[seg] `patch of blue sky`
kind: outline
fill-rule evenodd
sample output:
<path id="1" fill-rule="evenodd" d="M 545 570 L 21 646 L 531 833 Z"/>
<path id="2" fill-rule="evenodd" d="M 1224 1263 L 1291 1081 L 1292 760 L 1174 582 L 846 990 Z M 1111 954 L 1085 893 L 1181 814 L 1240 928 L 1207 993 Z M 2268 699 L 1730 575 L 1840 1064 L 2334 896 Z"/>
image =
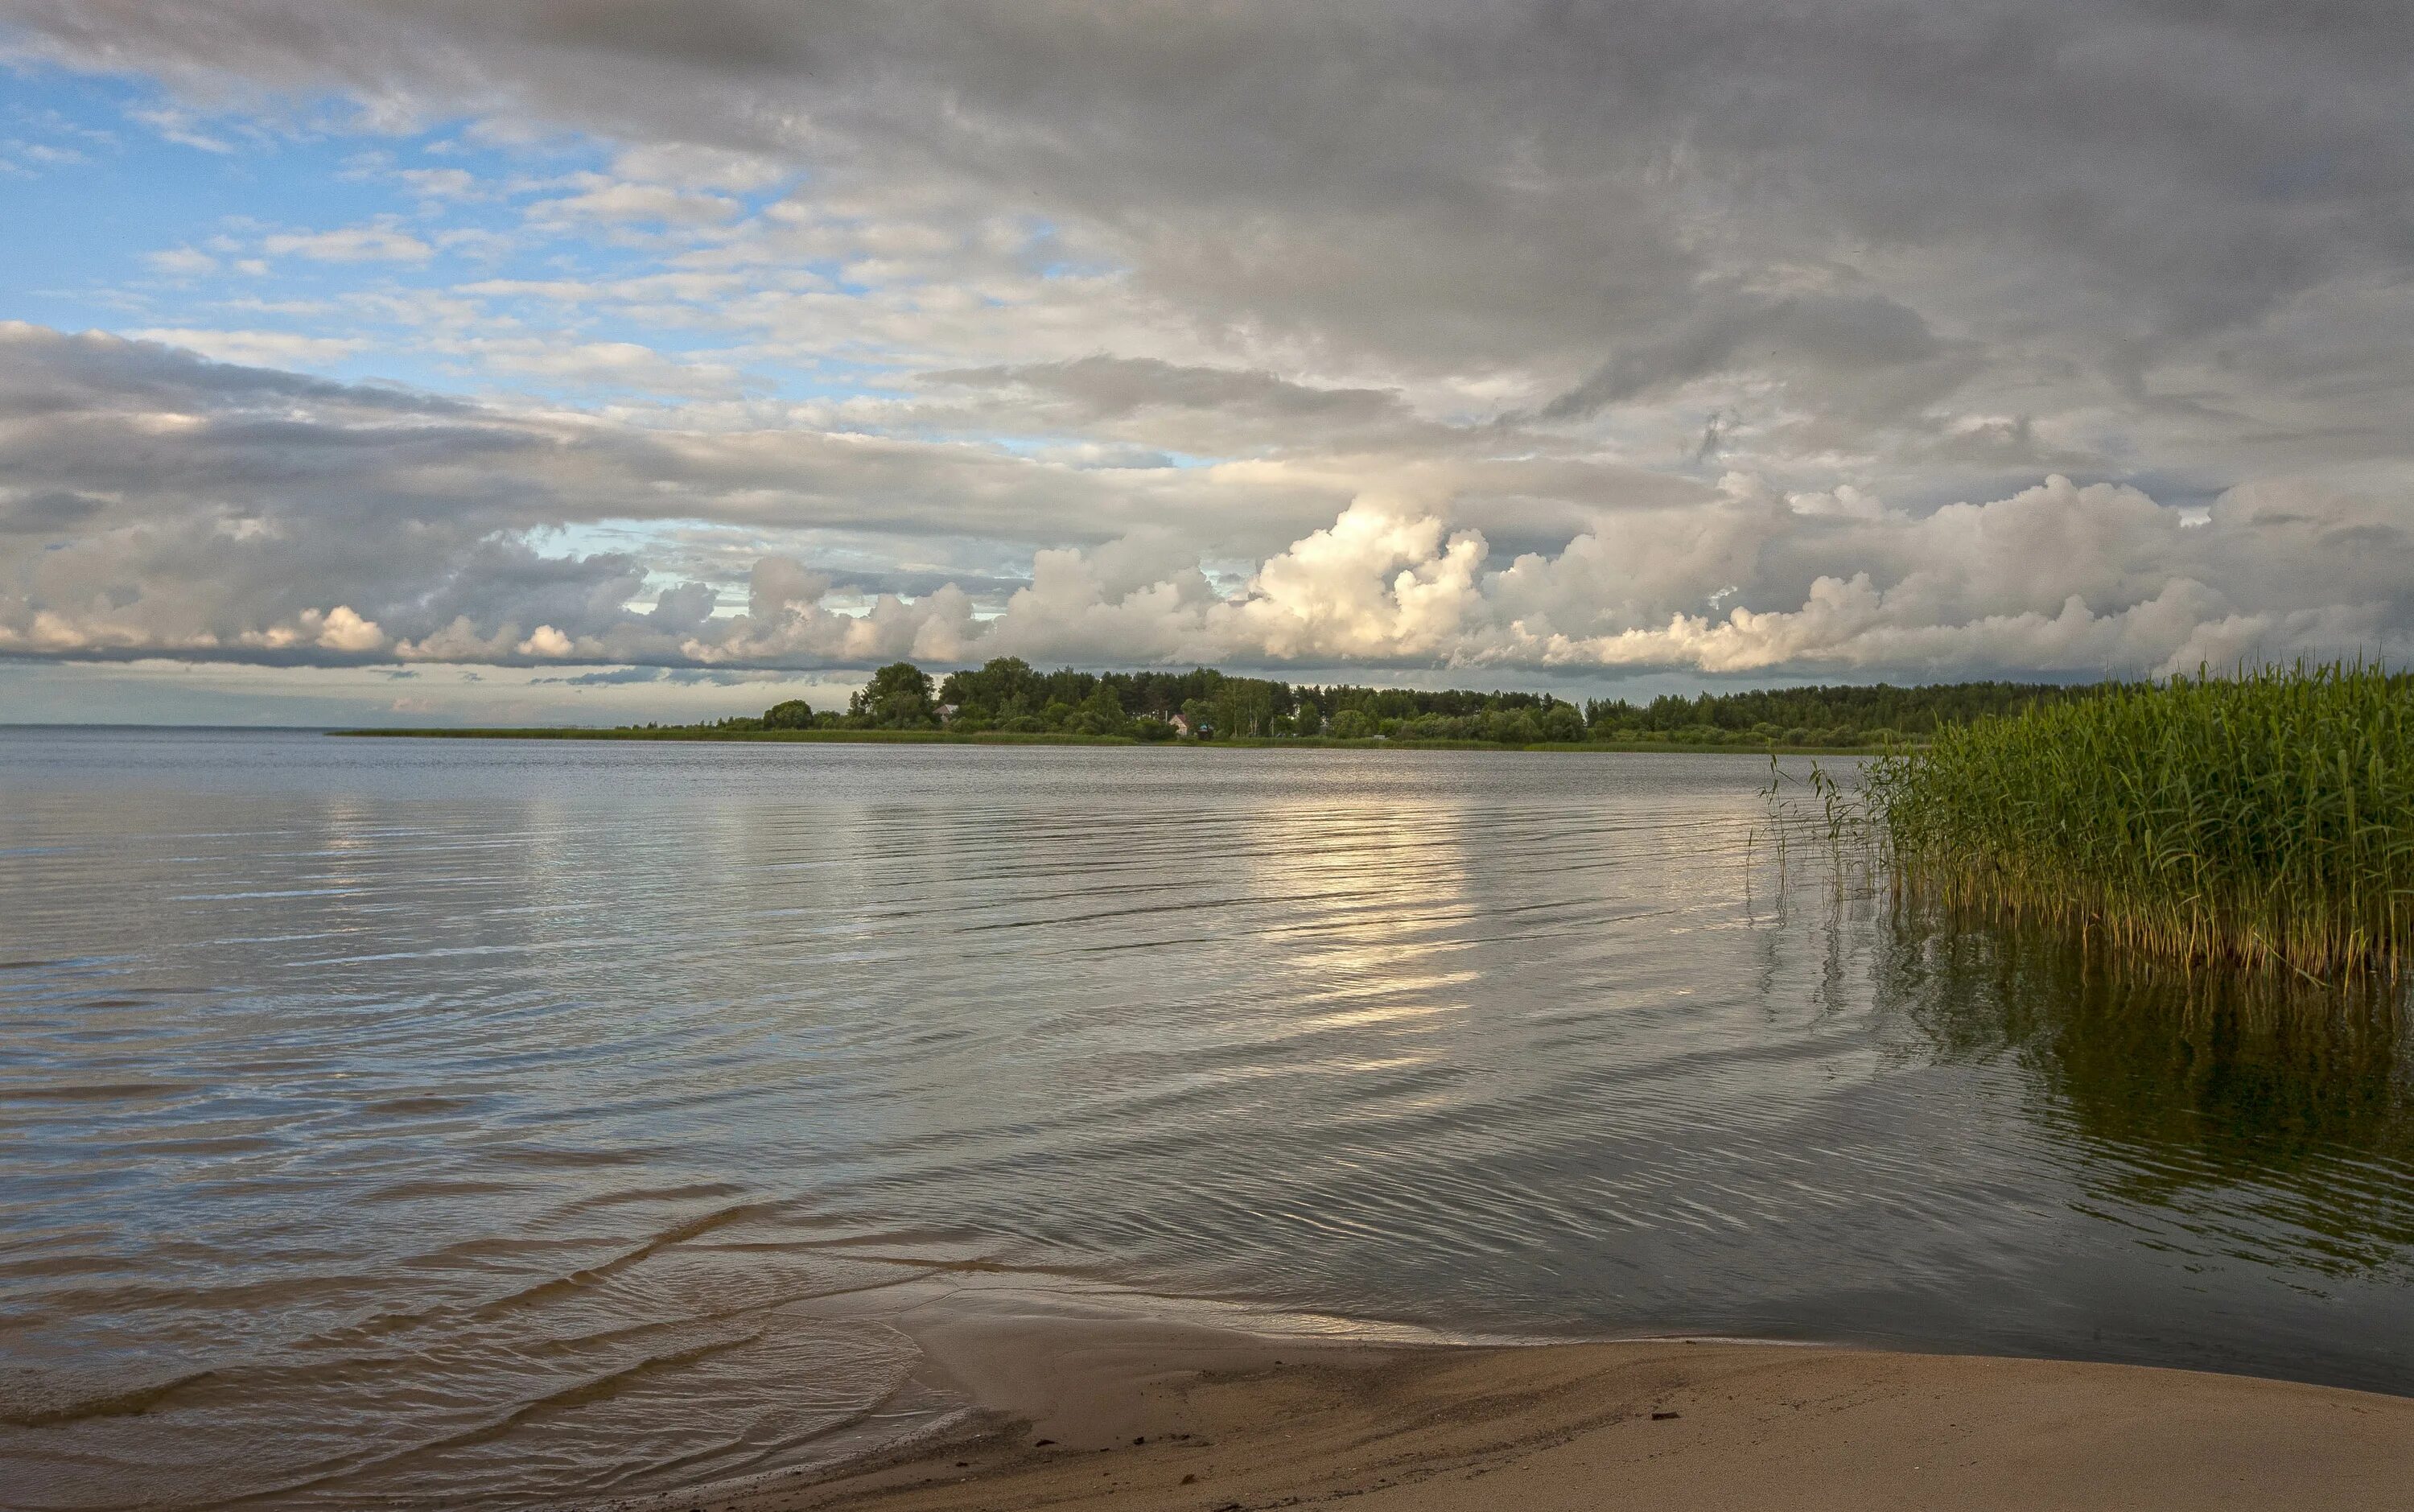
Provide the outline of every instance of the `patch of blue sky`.
<path id="1" fill-rule="evenodd" d="M 114 325 L 163 278 L 150 258 L 242 227 L 256 235 L 271 222 L 363 218 L 389 206 L 387 191 L 340 176 L 349 145 L 177 124 L 168 101 L 145 86 L 33 67 L 0 78 L 0 141 L 11 171 L 0 178 L 0 222 L 7 226 L 8 256 L 0 260 L 0 296 L 21 317 L 64 325 Z"/>
<path id="2" fill-rule="evenodd" d="M 450 393 L 507 385 L 530 395 L 561 397 L 644 388 L 645 382 L 490 362 L 496 342 L 627 343 L 678 364 L 711 362 L 738 337 L 708 303 L 621 295 L 614 286 L 668 272 L 692 243 L 659 227 L 530 221 L 530 205 L 576 191 L 565 177 L 609 172 L 610 144 L 578 138 L 505 144 L 482 140 L 455 120 L 401 135 L 361 130 L 339 106 L 285 109 L 273 118 L 192 115 L 147 82 L 24 66 L 0 76 L 0 213 L 7 255 L 0 258 L 0 316 L 74 330 L 247 333 L 251 340 L 216 340 L 214 354 L 349 379 L 382 379 Z M 863 392 L 870 364 L 790 364 L 753 376 L 755 390 L 820 397 Z M 758 214 L 794 187 L 793 180 L 722 193 L 733 221 Z M 584 297 L 558 298 L 511 286 L 574 286 Z"/>

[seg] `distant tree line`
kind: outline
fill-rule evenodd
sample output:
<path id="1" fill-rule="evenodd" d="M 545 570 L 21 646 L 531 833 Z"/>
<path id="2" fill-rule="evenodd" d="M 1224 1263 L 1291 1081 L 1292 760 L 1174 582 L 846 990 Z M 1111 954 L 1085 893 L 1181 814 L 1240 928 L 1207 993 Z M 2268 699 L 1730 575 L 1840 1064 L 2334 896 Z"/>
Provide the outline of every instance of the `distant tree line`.
<path id="1" fill-rule="evenodd" d="M 1650 744 L 1846 747 L 1921 741 L 1942 726 L 2044 702 L 2087 696 L 2095 687 L 1989 681 L 1915 686 L 1840 685 L 1655 698 L 1641 706 L 1620 698 L 1575 703 L 1546 694 L 1300 685 L 1198 668 L 1185 672 L 1044 672 L 1010 656 L 935 680 L 911 662 L 881 666 L 843 711 L 815 711 L 803 700 L 783 700 L 758 716 L 726 719 L 712 727 L 735 732 L 822 729 L 991 731 L 1118 736 L 1146 741 L 1251 738 L 1481 741 L 1518 745 L 1594 741 Z"/>
<path id="2" fill-rule="evenodd" d="M 1802 745 L 1885 743 L 1890 740 L 1922 741 L 1941 726 L 2017 711 L 2034 704 L 2091 696 L 2106 686 L 2020 683 L 1991 681 L 1899 687 L 1887 684 L 1818 686 L 1681 697 L 1662 695 L 1640 708 L 1622 699 L 1587 701 L 1585 711 L 1587 727 L 1605 739 L 1661 738 L 1691 743 L 1750 742 Z"/>

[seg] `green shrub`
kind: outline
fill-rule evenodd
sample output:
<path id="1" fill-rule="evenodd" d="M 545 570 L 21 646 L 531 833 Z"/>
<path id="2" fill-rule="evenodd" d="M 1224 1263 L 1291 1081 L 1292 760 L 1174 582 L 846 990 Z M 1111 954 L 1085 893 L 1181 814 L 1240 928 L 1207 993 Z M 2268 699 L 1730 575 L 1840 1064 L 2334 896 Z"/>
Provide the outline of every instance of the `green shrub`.
<path id="1" fill-rule="evenodd" d="M 800 699 L 791 699 L 773 705 L 761 717 L 761 727 L 767 729 L 804 729 L 813 727 L 814 714 L 808 702 Z"/>

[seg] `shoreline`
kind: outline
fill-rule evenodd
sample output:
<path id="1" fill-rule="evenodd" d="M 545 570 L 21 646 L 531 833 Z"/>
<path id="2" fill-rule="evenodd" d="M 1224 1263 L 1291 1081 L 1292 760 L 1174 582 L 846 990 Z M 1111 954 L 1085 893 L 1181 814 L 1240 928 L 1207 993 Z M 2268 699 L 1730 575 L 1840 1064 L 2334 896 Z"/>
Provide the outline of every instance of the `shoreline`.
<path id="1" fill-rule="evenodd" d="M 1196 1325 L 1031 1319 L 935 1331 L 922 1340 L 938 1371 L 976 1403 L 946 1433 L 853 1465 L 619 1505 L 619 1512 L 798 1512 L 855 1508 L 914 1512 L 992 1512 L 1039 1506 L 1143 1512 L 1218 1512 L 1344 1500 L 1366 1512 L 1724 1508 L 1761 1505 L 1808 1509 L 1921 1508 L 2399 1506 L 2414 1470 L 2414 1399 L 2273 1380 L 2146 1367 L 1709 1339 L 1582 1343 L 1448 1345 L 1246 1336 Z"/>
<path id="2" fill-rule="evenodd" d="M 1272 749 L 1331 749 L 1370 751 L 1481 751 L 1573 754 L 1647 754 L 1858 757 L 1885 754 L 1882 746 L 1739 745 L 1616 741 L 1515 744 L 1473 741 L 1341 740 L 1330 737 L 1232 737 L 1208 741 L 1140 741 L 1130 737 L 991 731 L 965 734 L 918 730 L 819 730 L 723 731 L 678 727 L 645 729 L 567 726 L 517 727 L 345 728 L 322 732 L 337 738 L 509 740 L 755 743 L 832 743 L 1037 746 L 1106 746 L 1164 750 Z"/>

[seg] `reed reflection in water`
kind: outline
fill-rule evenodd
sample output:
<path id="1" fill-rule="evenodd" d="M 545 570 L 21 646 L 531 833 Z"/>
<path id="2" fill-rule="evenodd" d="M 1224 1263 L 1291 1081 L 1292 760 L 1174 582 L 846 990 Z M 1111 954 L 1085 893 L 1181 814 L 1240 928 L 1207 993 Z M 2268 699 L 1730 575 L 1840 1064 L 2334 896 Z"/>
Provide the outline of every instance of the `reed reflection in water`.
<path id="1" fill-rule="evenodd" d="M 2382 981 L 2322 983 L 2288 972 L 2192 969 L 2136 957 L 2044 927 L 1944 921 L 1931 916 L 1902 919 L 1876 959 L 1876 1003 L 1918 1026 L 1939 1062 L 1968 1065 L 2009 1056 L 2032 1078 L 2034 1113 L 2071 1140 L 2087 1196 L 2107 1219 L 2140 1230 L 2140 1240 L 2183 1255 L 2247 1261 L 2292 1273 L 2404 1275 L 2414 1233 L 2414 1061 L 2405 992 Z"/>
<path id="2" fill-rule="evenodd" d="M 2206 998 L 2019 934 L 1910 924 L 1794 853 L 1779 889 L 1753 760 L 1721 756 L 343 741 L 293 733 L 0 732 L 0 1505 L 514 1506 L 643 1493 L 833 1460 L 953 1410 L 920 1369 L 915 1329 L 951 1308 L 1114 1307 L 1323 1328 L 1419 1327 L 1464 1337 L 1568 1338 L 1679 1329 L 2138 1360 L 2414 1390 L 2404 1030 L 2393 1004 Z"/>

